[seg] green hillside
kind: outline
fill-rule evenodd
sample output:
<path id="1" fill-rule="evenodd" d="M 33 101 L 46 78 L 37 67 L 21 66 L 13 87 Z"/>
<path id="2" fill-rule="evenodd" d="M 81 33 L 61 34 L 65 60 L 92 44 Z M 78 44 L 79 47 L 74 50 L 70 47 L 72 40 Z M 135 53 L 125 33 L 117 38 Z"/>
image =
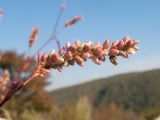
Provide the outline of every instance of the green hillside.
<path id="1" fill-rule="evenodd" d="M 78 99 L 82 96 L 88 96 L 92 102 L 94 106 L 98 108 L 102 108 L 104 106 L 114 103 L 120 106 L 125 109 L 131 109 L 136 112 L 141 113 L 150 109 L 153 109 L 160 108 L 160 71 L 158 68 L 157 70 L 153 70 L 144 72 L 137 72 L 118 75 L 107 78 L 100 79 L 90 82 L 75 86 L 62 89 L 51 92 L 51 94 L 58 103 L 62 106 L 71 105 L 76 103 Z"/>

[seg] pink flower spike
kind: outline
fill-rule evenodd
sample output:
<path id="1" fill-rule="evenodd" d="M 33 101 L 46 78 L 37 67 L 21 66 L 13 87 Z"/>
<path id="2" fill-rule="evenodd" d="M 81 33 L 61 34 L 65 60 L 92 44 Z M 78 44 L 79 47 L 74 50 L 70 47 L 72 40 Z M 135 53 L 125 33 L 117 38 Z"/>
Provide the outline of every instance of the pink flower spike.
<path id="1" fill-rule="evenodd" d="M 106 40 L 103 45 L 103 49 L 107 49 L 110 45 L 111 44 L 110 40 Z"/>
<path id="2" fill-rule="evenodd" d="M 117 49 L 111 48 L 110 50 L 110 54 L 114 55 L 118 55 L 119 54 L 119 50 Z"/>
<path id="3" fill-rule="evenodd" d="M 77 40 L 76 39 L 75 44 L 77 47 L 81 44 L 80 41 L 81 40 Z"/>
<path id="4" fill-rule="evenodd" d="M 119 49 L 123 48 L 124 45 L 124 41 L 122 40 L 120 40 L 116 47 Z"/>

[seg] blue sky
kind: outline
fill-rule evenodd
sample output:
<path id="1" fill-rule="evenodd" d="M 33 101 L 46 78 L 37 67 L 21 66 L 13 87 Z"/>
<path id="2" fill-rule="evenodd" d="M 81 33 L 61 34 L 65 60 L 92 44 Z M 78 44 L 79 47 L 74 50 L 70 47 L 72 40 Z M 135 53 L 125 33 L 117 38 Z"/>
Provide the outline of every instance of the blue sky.
<path id="1" fill-rule="evenodd" d="M 75 16 L 80 15 L 84 16 L 85 20 L 81 22 L 66 30 L 57 36 L 63 46 L 67 40 L 73 43 L 77 39 L 84 41 L 92 40 L 93 42 L 98 41 L 102 42 L 106 39 L 116 40 L 121 39 L 125 36 L 130 35 L 133 39 L 137 39 L 141 41 L 140 45 L 139 43 L 140 50 L 137 54 L 133 56 L 128 60 L 120 59 L 120 64 L 116 67 L 112 65 L 107 61 L 99 67 L 91 62 L 86 62 L 86 67 L 82 68 L 78 66 L 76 66 L 64 69 L 62 73 L 58 73 L 57 71 L 52 71 L 52 74 L 50 80 L 53 84 L 48 89 L 56 89 L 62 87 L 80 83 L 95 79 L 100 77 L 104 77 L 112 75 L 126 72 L 137 71 L 142 71 L 155 68 L 160 68 L 160 11 L 160 1 L 158 0 L 92 0 L 67 0 L 67 6 L 63 13 L 62 18 L 60 22 L 60 29 L 64 24 L 65 22 Z M 13 0 L 12 2 L 9 0 L 0 0 L 0 8 L 3 8 L 5 14 L 3 20 L 0 24 L 0 50 L 15 50 L 19 53 L 22 53 L 28 51 L 28 38 L 33 27 L 38 26 L 40 29 L 40 33 L 39 38 L 35 46 L 31 51 L 31 54 L 35 52 L 50 36 L 59 10 L 59 5 L 61 2 L 61 0 L 46 0 L 44 2 L 37 0 L 28 0 L 24 1 L 20 0 Z M 49 51 L 53 48 L 58 49 L 54 41 L 46 47 L 42 52 Z"/>

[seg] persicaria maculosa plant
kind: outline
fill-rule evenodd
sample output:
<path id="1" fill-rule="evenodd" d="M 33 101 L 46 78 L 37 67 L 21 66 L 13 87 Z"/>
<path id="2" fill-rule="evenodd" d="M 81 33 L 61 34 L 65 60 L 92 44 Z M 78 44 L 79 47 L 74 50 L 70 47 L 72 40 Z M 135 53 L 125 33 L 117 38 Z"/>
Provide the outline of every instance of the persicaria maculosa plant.
<path id="1" fill-rule="evenodd" d="M 62 11 L 64 10 L 65 6 L 64 2 L 63 1 L 60 7 L 61 8 L 58 16 L 57 19 L 55 27 L 51 37 L 50 37 L 48 41 L 45 42 L 35 54 L 31 57 L 30 58 L 22 68 L 21 72 L 19 74 L 27 69 L 31 62 L 38 53 L 38 57 L 37 64 L 34 71 L 32 75 L 27 79 L 23 81 L 13 80 L 11 85 L 8 89 L 6 94 L 3 98 L 0 104 L 0 108 L 1 107 L 14 95 L 31 81 L 38 77 L 40 78 L 44 78 L 50 74 L 51 69 L 55 69 L 61 72 L 62 72 L 63 68 L 69 67 L 77 64 L 78 65 L 84 67 L 85 65 L 84 66 L 85 61 L 90 60 L 94 62 L 95 64 L 99 65 L 107 59 L 109 59 L 112 64 L 117 65 L 118 63 L 118 57 L 129 58 L 129 56 L 135 53 L 139 49 L 136 45 L 140 42 L 138 40 L 134 40 L 127 36 L 120 40 L 112 42 L 109 40 L 104 41 L 104 43 L 98 43 L 100 42 L 93 43 L 90 41 L 83 43 L 82 44 L 80 40 L 76 40 L 74 44 L 69 43 L 68 41 L 64 47 L 60 47 L 60 41 L 58 40 L 56 35 L 59 34 L 65 27 L 65 29 L 70 27 L 74 24 L 82 20 L 84 18 L 81 16 L 77 16 L 65 23 L 64 28 L 59 30 L 60 29 L 57 29 L 59 21 L 61 17 Z M 49 52 L 42 55 L 40 53 L 41 50 L 48 44 L 53 40 L 56 40 L 57 45 L 59 49 L 58 51 L 54 50 L 54 49 Z M 35 27 L 33 29 L 29 38 L 29 48 L 31 49 L 37 38 L 39 33 L 39 28 Z M 0 82 L 3 83 L 2 81 L 4 80 L 0 79 Z M 0 12 L 1 17 L 2 16 L 2 12 Z"/>

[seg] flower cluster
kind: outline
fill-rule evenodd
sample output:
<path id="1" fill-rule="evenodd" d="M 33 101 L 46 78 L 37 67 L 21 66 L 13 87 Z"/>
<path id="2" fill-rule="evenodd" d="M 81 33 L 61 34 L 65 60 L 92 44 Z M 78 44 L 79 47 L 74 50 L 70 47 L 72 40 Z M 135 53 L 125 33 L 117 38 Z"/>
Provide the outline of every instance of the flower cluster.
<path id="1" fill-rule="evenodd" d="M 88 60 L 86 59 L 91 59 L 94 63 L 99 65 L 106 60 L 106 56 L 109 56 L 110 61 L 115 65 L 119 64 L 118 63 L 117 57 L 120 56 L 127 58 L 129 57 L 129 54 L 133 54 L 139 49 L 135 45 L 139 43 L 139 41 L 137 40 L 133 40 L 129 37 L 128 36 L 124 38 L 123 39 L 123 40 L 113 42 L 112 44 L 110 40 L 106 40 L 103 44 L 101 44 L 98 42 L 94 43 L 94 44 L 90 41 L 86 43 L 82 43 L 78 40 L 72 45 L 68 42 L 67 42 L 65 47 L 61 48 L 57 53 L 55 50 L 53 50 L 48 54 L 46 53 L 42 56 L 39 55 L 39 60 L 38 58 L 40 68 L 39 66 L 38 70 L 42 77 L 43 76 L 44 76 L 50 72 L 50 68 L 56 69 L 61 72 L 63 67 L 67 67 L 71 65 L 72 67 L 76 63 L 81 66 L 84 66 L 84 62 Z"/>

